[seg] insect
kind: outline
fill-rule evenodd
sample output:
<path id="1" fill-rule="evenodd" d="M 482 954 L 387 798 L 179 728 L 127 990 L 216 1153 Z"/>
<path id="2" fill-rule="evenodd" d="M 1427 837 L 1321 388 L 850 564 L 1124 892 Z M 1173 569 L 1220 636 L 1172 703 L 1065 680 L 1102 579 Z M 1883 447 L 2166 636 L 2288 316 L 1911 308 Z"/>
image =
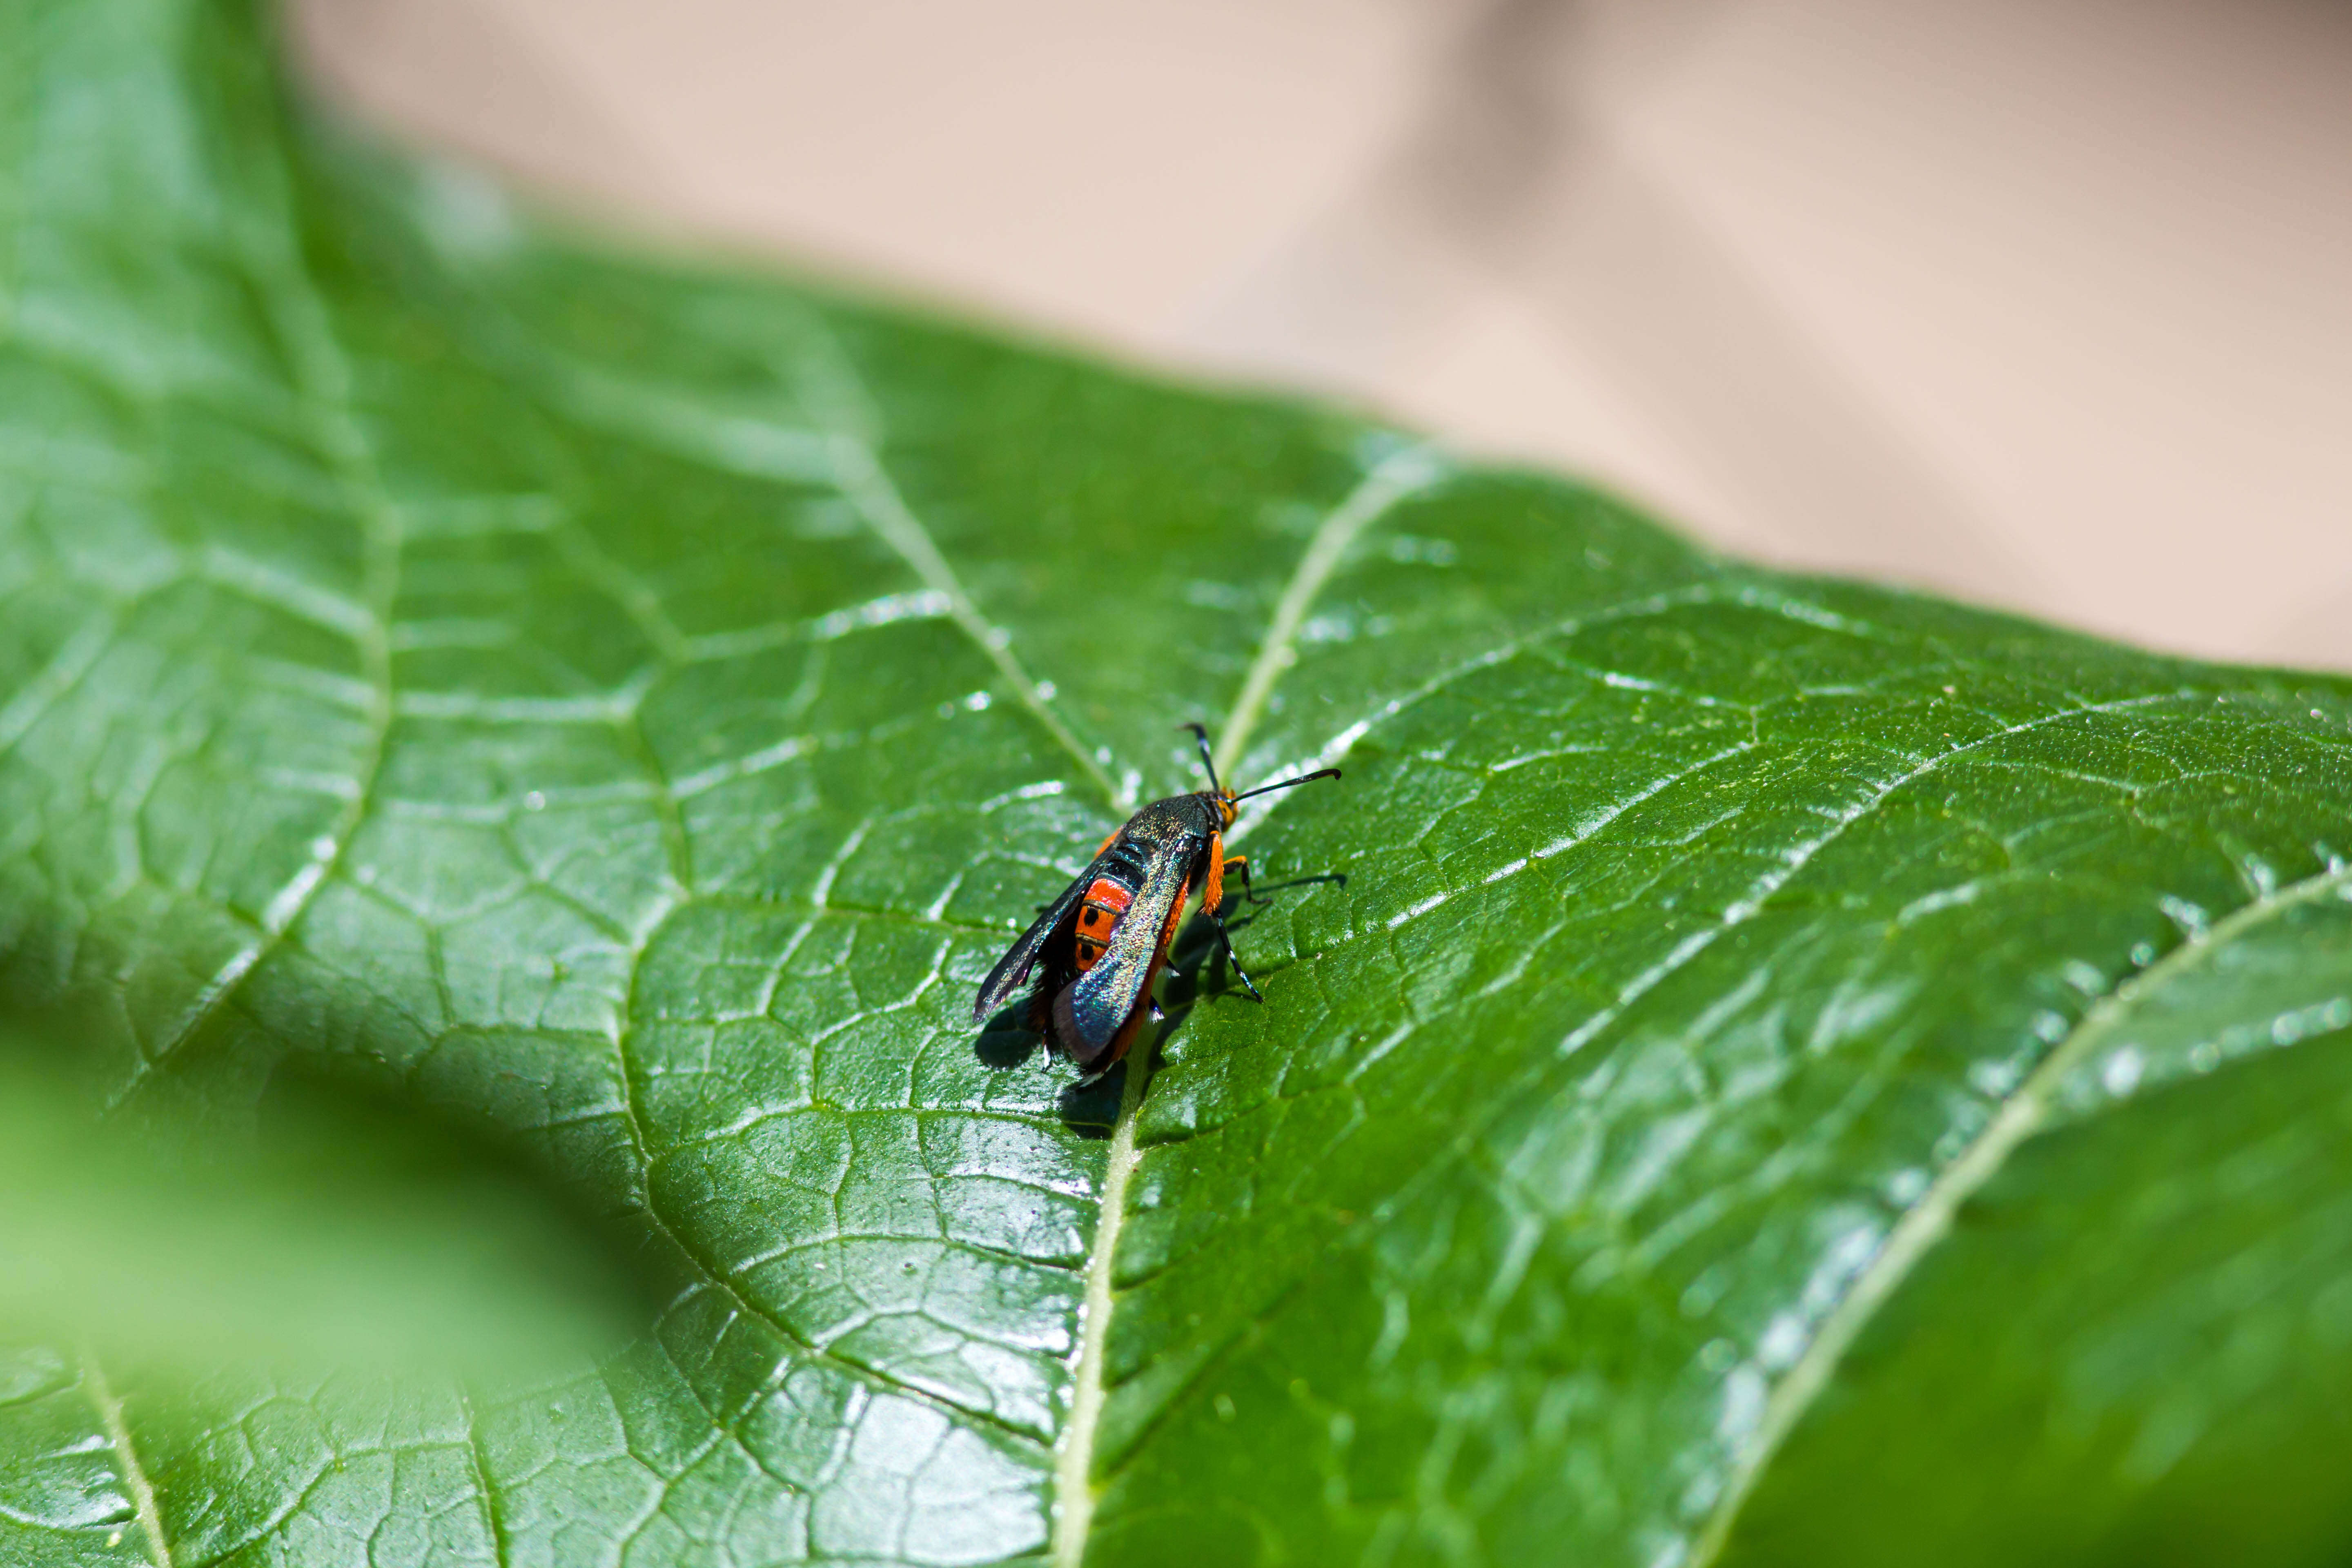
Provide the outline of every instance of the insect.
<path id="1" fill-rule="evenodd" d="M 1246 858 L 1223 855 L 1223 833 L 1234 825 L 1239 800 L 1341 773 L 1326 768 L 1238 794 L 1219 784 L 1204 728 L 1192 723 L 1211 788 L 1149 803 L 1106 839 L 1091 863 L 1006 952 L 981 986 L 974 1015 L 976 1023 L 1004 1004 L 1037 971 L 1029 1013 L 1029 1024 L 1087 1072 L 1080 1084 L 1093 1083 L 1124 1057 L 1145 1021 L 1160 1014 L 1151 994 L 1191 892 L 1198 887 L 1227 961 L 1253 1000 L 1264 1000 L 1237 961 L 1222 915 L 1224 876 L 1238 869 L 1245 894 L 1251 889 Z"/>

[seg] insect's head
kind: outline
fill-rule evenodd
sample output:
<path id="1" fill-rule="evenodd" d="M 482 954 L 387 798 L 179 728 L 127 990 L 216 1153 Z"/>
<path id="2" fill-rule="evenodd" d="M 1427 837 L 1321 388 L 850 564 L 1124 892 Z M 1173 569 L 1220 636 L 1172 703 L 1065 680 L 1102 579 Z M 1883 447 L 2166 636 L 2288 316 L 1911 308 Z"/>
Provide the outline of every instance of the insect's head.
<path id="1" fill-rule="evenodd" d="M 1217 776 L 1211 747 L 1204 728 L 1196 722 L 1178 726 L 1195 734 L 1204 769 L 1209 778 L 1211 788 L 1201 795 L 1213 804 L 1220 817 L 1222 828 L 1232 828 L 1237 816 L 1237 802 L 1249 797 L 1327 777 L 1337 779 L 1342 775 L 1338 768 L 1327 768 L 1238 793 L 1221 784 Z"/>

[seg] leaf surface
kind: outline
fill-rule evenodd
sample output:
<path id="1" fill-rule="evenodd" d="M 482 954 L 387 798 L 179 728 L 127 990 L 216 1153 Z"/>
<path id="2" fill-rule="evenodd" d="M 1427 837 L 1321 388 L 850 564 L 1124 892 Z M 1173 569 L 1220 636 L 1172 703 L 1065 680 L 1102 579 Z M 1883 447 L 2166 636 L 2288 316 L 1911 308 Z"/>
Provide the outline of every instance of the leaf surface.
<path id="1" fill-rule="evenodd" d="M 2298 1317 L 2227 1393 L 2178 1401 L 2139 1367 L 2097 1384 L 2116 1431 L 2154 1422 L 2168 1463 L 2099 1468 L 2099 1540 L 2120 1539 L 2231 1465 L 2309 1442 L 2344 1388 L 2332 1231 L 2275 1196 L 2329 1185 L 2352 693 L 2341 680 L 2190 666 L 1887 591 L 1784 578 L 1716 559 L 1576 484 L 1476 468 L 1336 414 L 1182 390 L 813 289 L 619 258 L 544 230 L 465 174 L 386 163 L 285 110 L 250 15 L 191 0 L 97 0 L 0 18 L 0 991 L 85 1021 L 118 1116 L 188 1104 L 232 1121 L 282 1064 L 352 1076 L 519 1141 L 548 1182 L 623 1222 L 667 1301 L 632 1348 L 522 1401 L 238 1378 L 177 1389 L 33 1349 L 0 1385 L 0 1521 L 28 1562 L 666 1563 L 1681 1563 L 1808 1539 L 1857 1445 L 1958 1510 L 1949 1560 L 2000 1561 L 1965 1498 L 2009 1467 L 2054 1476 L 2051 1391 L 2127 1320 L 2169 1345 L 2229 1247 L 2270 1247 Z M 1146 1096 L 1067 1098 L 1066 1071 L 968 1016 L 992 960 L 1138 800 L 1197 785 L 1181 721 L 1200 718 L 1238 783 L 1339 763 L 1347 779 L 1253 804 L 1237 837 L 1270 898 L 1236 933 L 1265 1005 L 1203 980 Z M 2274 1149 L 2283 1187 L 2165 1185 Z M 1940 1377 L 1978 1401 L 1967 1446 L 1916 1409 Z M 1969 1264 L 2000 1213 L 2042 1250 Z M 2309 1485 L 2299 1541 L 2343 1539 Z M 2074 1309 L 2079 1338 L 2053 1346 L 2033 1325 Z"/>

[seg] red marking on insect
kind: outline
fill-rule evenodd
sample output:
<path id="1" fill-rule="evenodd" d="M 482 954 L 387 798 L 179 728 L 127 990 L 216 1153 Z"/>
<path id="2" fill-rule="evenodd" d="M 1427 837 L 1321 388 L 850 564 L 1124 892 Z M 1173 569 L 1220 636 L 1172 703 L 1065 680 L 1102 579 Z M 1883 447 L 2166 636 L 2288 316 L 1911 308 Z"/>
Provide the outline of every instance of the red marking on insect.
<path id="1" fill-rule="evenodd" d="M 1076 921 L 1076 958 L 1078 973 L 1090 971 L 1104 951 L 1110 933 L 1133 899 L 1132 889 L 1108 877 L 1099 877 L 1089 886 L 1080 905 Z"/>

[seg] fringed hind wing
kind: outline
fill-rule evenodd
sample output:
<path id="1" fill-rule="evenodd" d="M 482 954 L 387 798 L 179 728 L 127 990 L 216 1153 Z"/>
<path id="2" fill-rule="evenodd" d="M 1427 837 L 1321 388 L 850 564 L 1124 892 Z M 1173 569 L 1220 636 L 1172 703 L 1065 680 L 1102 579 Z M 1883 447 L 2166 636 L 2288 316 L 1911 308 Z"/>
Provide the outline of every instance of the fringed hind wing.
<path id="1" fill-rule="evenodd" d="M 1003 956 L 982 984 L 974 1010 L 974 1022 L 982 1022 L 1018 992 L 1025 983 L 1046 942 L 1084 895 L 1105 859 L 1099 855 L 1040 916 Z"/>
<path id="2" fill-rule="evenodd" d="M 1057 1010 L 1057 1020 L 1087 1047 L 1082 1062 L 1106 1048 L 1132 1015 L 1151 975 L 1170 915 L 1187 891 L 1190 871 L 1201 841 L 1192 838 L 1163 849 L 1154 857 L 1145 881 L 1108 936 L 1104 953 L 1073 986 L 1066 1019 Z"/>

